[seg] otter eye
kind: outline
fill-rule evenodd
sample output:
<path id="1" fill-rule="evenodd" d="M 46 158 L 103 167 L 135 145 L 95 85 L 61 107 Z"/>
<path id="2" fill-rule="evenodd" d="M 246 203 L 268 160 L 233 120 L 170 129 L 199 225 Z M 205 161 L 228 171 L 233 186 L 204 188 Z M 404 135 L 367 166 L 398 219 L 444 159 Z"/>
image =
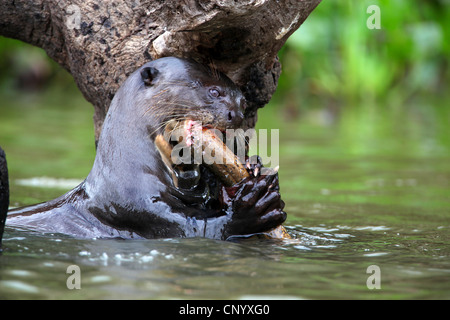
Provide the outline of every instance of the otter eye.
<path id="1" fill-rule="evenodd" d="M 209 93 L 212 97 L 217 98 L 220 96 L 220 93 L 218 89 L 214 88 L 210 88 L 209 91 Z"/>

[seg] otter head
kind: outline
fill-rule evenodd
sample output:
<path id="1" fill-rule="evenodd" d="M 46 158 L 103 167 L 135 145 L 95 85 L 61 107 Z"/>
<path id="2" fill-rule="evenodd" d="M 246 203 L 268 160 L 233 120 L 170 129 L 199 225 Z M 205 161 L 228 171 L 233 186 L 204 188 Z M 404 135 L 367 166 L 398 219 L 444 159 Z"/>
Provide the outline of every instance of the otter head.
<path id="1" fill-rule="evenodd" d="M 195 131 L 200 126 L 204 129 L 215 129 L 220 131 L 224 143 L 227 136 L 226 129 L 237 129 L 242 127 L 246 102 L 244 96 L 234 83 L 226 75 L 190 60 L 169 57 L 153 61 L 143 66 L 139 70 L 142 89 L 147 97 L 148 102 L 145 113 L 147 119 L 152 119 L 151 123 L 158 125 L 152 128 L 152 139 L 162 134 L 171 145 L 170 149 L 180 142 L 180 138 L 190 146 L 192 142 L 188 141 L 196 136 Z M 201 176 L 198 164 L 192 165 L 195 152 L 201 151 L 201 147 L 194 148 L 189 151 L 186 159 L 186 153 L 182 152 L 184 160 L 182 160 L 183 165 L 175 165 L 171 156 L 161 151 L 161 143 L 155 142 L 166 165 L 172 173 L 173 182 L 175 186 L 191 189 L 196 187 Z M 234 143 L 233 152 L 237 153 L 238 145 L 245 148 L 245 142 L 239 137 L 239 142 Z"/>
<path id="2" fill-rule="evenodd" d="M 170 121 L 176 121 L 191 120 L 200 123 L 205 127 L 215 128 L 222 131 L 231 128 L 235 129 L 242 126 L 246 104 L 244 96 L 237 87 L 226 75 L 190 60 L 171 57 L 167 57 L 150 62 L 139 69 L 142 84 L 148 91 L 148 102 L 146 114 L 157 119 L 156 123 L 160 124 L 160 128 L 155 128 L 156 130 L 163 129 L 164 125 Z"/>

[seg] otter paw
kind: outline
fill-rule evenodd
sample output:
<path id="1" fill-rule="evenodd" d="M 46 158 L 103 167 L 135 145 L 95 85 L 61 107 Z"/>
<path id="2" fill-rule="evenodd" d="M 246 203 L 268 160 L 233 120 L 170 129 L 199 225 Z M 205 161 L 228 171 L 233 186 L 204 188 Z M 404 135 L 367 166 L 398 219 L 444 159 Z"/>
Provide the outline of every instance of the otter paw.
<path id="1" fill-rule="evenodd" d="M 234 235 L 238 235 L 253 234 L 267 231 L 283 223 L 286 219 L 286 213 L 283 211 L 284 205 L 279 192 L 279 186 L 278 173 L 271 175 L 261 176 L 247 178 L 240 183 L 230 188 L 224 188 L 225 198 L 224 202 L 227 206 L 227 212 L 232 215 L 230 222 L 226 225 L 225 232 L 227 236 Z"/>

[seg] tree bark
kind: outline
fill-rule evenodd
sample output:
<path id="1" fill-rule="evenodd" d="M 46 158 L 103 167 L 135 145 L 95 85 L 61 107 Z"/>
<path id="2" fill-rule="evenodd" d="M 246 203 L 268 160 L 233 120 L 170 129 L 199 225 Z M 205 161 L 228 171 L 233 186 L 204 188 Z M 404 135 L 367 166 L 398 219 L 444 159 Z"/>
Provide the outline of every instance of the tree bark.
<path id="1" fill-rule="evenodd" d="M 202 63 L 208 64 L 225 73 L 242 89 L 248 101 L 247 126 L 254 127 L 256 119 L 256 110 L 267 103 L 276 89 L 281 66 L 277 58 L 277 53 L 290 35 L 298 28 L 321 0 L 215 0 L 211 1 L 199 0 L 168 1 L 134 0 L 101 1 L 97 0 L 10 0 L 0 2 L 0 35 L 18 39 L 44 49 L 48 55 L 71 73 L 85 98 L 94 105 L 95 136 L 97 141 L 108 107 L 116 91 L 124 80 L 136 69 L 147 61 L 167 56 L 190 57 Z"/>

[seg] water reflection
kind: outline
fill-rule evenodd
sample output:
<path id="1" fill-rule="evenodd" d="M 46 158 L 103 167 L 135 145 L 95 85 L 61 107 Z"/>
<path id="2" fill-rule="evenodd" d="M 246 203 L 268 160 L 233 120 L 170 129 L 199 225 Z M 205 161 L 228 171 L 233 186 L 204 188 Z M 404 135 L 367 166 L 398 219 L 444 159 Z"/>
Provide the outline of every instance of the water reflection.
<path id="1" fill-rule="evenodd" d="M 295 298 L 409 298 L 448 297 L 448 285 L 441 280 L 449 275 L 448 250 L 441 247 L 441 242 L 426 241 L 420 237 L 414 241 L 414 233 L 401 234 L 387 227 L 369 226 L 330 226 L 324 225 L 313 227 L 296 225 L 288 227 L 293 240 L 263 240 L 255 238 L 231 242 L 218 241 L 206 239 L 122 240 L 79 240 L 60 235 L 40 235 L 32 232 L 7 229 L 4 241 L 4 252 L 0 259 L 0 298 L 192 298 L 216 299 L 256 296 L 268 298 L 286 297 Z M 382 271 L 382 290 L 376 295 L 366 287 L 366 268 L 371 265 L 379 265 Z M 68 265 L 80 265 L 82 280 L 80 290 L 69 290 L 66 285 Z M 445 236 L 445 231 L 434 233 L 434 237 Z"/>

